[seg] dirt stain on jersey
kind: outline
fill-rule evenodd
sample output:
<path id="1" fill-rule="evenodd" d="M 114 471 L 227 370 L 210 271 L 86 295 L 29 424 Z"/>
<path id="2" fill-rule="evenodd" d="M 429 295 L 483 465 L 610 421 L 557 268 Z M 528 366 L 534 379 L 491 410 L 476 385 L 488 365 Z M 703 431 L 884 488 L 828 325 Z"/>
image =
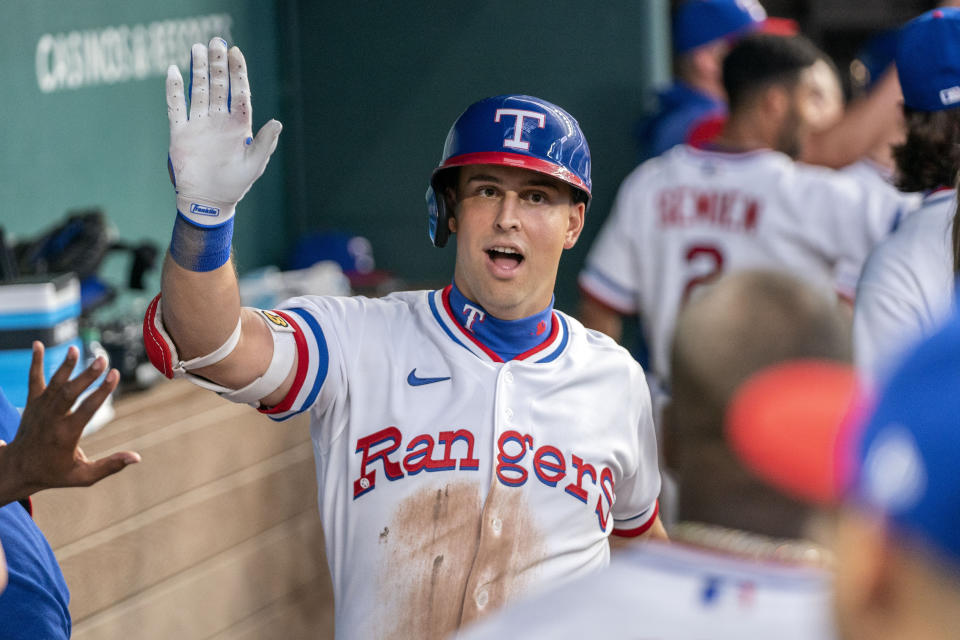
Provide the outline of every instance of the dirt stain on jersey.
<path id="1" fill-rule="evenodd" d="M 505 486 L 495 481 L 485 503 L 480 540 L 470 576 L 467 583 L 461 618 L 462 626 L 488 614 L 524 593 L 531 583 L 536 580 L 540 564 L 547 556 L 546 542 L 527 503 L 527 497 L 523 491 Z"/>
<path id="2" fill-rule="evenodd" d="M 381 602 L 395 602 L 394 609 L 379 616 L 384 621 L 382 638 L 445 638 L 458 627 L 464 590 L 478 543 L 482 504 L 479 488 L 475 483 L 461 482 L 425 488 L 398 504 L 389 525 L 389 539 L 381 538 L 381 550 L 389 556 L 381 577 Z"/>
<path id="3" fill-rule="evenodd" d="M 438 487 L 425 488 L 401 502 L 395 511 L 388 528 L 389 538 L 381 537 L 381 550 L 388 555 L 380 581 L 381 601 L 395 603 L 391 611 L 381 610 L 382 627 L 378 636 L 385 638 L 446 638 L 463 624 L 497 608 L 523 589 L 535 574 L 535 566 L 546 556 L 546 546 L 538 532 L 522 491 L 502 486 L 494 481 L 486 503 L 482 502 L 479 488 L 475 483 L 455 482 Z"/>

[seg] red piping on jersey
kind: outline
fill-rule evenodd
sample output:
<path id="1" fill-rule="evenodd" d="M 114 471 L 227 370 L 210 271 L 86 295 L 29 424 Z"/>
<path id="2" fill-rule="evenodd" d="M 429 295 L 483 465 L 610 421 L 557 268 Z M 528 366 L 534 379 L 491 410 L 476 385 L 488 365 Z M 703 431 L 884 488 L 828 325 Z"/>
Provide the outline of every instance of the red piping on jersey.
<path id="1" fill-rule="evenodd" d="M 258 409 L 261 413 L 268 414 L 281 413 L 290 410 L 305 380 L 309 362 L 309 353 L 303 333 L 290 315 L 280 311 L 273 311 L 286 320 L 290 326 L 294 328 L 294 334 L 298 355 L 298 362 L 294 382 L 289 391 L 279 404 L 269 409 Z"/>
<path id="2" fill-rule="evenodd" d="M 551 316 L 551 332 L 542 343 L 516 356 L 513 360 L 523 360 L 543 350 L 548 346 L 552 344 L 559 332 L 559 323 L 554 312 Z"/>
<path id="3" fill-rule="evenodd" d="M 657 500 L 654 506 L 653 512 L 649 519 L 645 523 L 638 527 L 633 529 L 614 529 L 611 534 L 621 537 L 630 538 L 640 536 L 651 528 L 658 515 L 659 507 L 659 501 Z"/>
<path id="4" fill-rule="evenodd" d="M 578 284 L 578 288 L 583 295 L 600 306 L 621 316 L 634 316 L 637 314 L 633 311 L 626 311 L 618 308 L 611 303 L 603 299 L 599 296 L 588 289 L 582 284 Z"/>
<path id="5" fill-rule="evenodd" d="M 484 345 L 461 325 L 458 319 L 452 310 L 449 301 L 449 295 L 453 285 L 447 285 L 442 292 L 442 301 L 445 309 L 460 333 L 471 341 L 495 362 L 503 362 L 501 357 Z"/>

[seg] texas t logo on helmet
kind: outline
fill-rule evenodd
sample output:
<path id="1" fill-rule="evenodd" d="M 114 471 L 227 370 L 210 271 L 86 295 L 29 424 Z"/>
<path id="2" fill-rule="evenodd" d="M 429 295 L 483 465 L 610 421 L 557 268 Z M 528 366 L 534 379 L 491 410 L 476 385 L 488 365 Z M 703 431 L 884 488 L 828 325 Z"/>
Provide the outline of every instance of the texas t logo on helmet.
<path id="1" fill-rule="evenodd" d="M 514 109 L 497 109 L 495 116 L 495 122 L 501 122 L 501 116 L 512 116 L 516 118 L 513 137 L 503 140 L 503 146 L 513 148 L 526 150 L 529 149 L 530 143 L 521 139 L 524 131 L 523 126 L 524 118 L 531 118 L 536 120 L 538 128 L 544 128 L 546 117 L 544 113 L 531 111 Z"/>
<path id="2" fill-rule="evenodd" d="M 589 147 L 577 121 L 562 108 L 536 97 L 520 95 L 503 95 L 480 100 L 469 107 L 458 118 L 449 131 L 440 164 L 434 171 L 426 195 L 429 218 L 429 234 L 434 246 L 444 247 L 449 236 L 448 220 L 450 215 L 443 191 L 449 183 L 448 169 L 467 165 L 488 164 L 523 168 L 556 178 L 573 186 L 575 199 L 589 204 L 591 188 Z"/>

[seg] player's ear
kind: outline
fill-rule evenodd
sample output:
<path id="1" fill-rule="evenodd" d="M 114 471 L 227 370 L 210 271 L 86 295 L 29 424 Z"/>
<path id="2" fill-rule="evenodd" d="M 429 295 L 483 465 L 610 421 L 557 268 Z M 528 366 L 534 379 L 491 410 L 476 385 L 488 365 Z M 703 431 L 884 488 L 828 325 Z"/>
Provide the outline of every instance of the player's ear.
<path id="1" fill-rule="evenodd" d="M 448 216 L 447 222 L 448 228 L 451 233 L 456 233 L 456 214 L 457 204 L 456 189 L 452 186 L 449 185 L 444 188 L 443 195 L 447 206 Z"/>
<path id="2" fill-rule="evenodd" d="M 570 205 L 568 216 L 568 224 L 565 237 L 564 245 L 564 249 L 571 249 L 576 243 L 583 229 L 585 218 L 585 213 L 586 205 L 582 202 L 575 202 Z"/>

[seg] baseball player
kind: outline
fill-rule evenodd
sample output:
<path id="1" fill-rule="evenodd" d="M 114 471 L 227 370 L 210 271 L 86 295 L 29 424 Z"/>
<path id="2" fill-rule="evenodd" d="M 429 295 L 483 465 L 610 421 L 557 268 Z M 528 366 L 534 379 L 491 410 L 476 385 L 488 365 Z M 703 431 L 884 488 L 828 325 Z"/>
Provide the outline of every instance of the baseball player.
<path id="1" fill-rule="evenodd" d="M 755 0 L 744 2 L 732 0 L 688 0 L 678 5 L 672 16 L 672 36 L 675 78 L 671 85 L 658 93 L 658 110 L 638 126 L 642 161 L 656 156 L 678 144 L 705 142 L 718 135 L 727 111 L 721 76 L 722 61 L 732 42 L 750 32 L 764 27 L 767 17 L 763 7 Z"/>
<path id="2" fill-rule="evenodd" d="M 581 318 L 585 324 L 619 338 L 622 315 L 640 314 L 651 349 L 651 368 L 658 388 L 669 378 L 668 349 L 677 313 L 696 287 L 724 273 L 747 268 L 772 268 L 791 272 L 814 285 L 853 298 L 855 278 L 840 279 L 841 274 L 856 274 L 870 249 L 887 231 L 898 209 L 889 201 L 834 171 L 793 162 L 806 137 L 808 96 L 814 81 L 808 73 L 823 56 L 807 39 L 754 34 L 741 40 L 724 60 L 724 76 L 732 112 L 722 138 L 708 150 L 681 145 L 635 169 L 622 183 L 611 213 L 591 249 L 579 279 L 582 292 Z"/>
<path id="3" fill-rule="evenodd" d="M 895 362 L 916 339 L 933 331 L 949 313 L 954 304 L 955 254 L 953 236 L 956 196 L 953 186 L 960 161 L 960 58 L 960 9 L 945 8 L 931 11 L 915 19 L 902 28 L 896 56 L 897 70 L 903 90 L 907 130 L 906 142 L 894 149 L 900 184 L 905 190 L 925 192 L 921 207 L 906 218 L 897 231 L 870 255 L 858 286 L 854 320 L 854 340 L 857 368 L 864 380 L 873 383 L 882 380 Z"/>
<path id="4" fill-rule="evenodd" d="M 610 568 L 508 608 L 463 634 L 464 640 L 502 637 L 700 639 L 777 638 L 787 640 L 823 640 L 832 637 L 829 601 L 828 551 L 802 539 L 812 516 L 810 508 L 766 487 L 742 468 L 724 440 L 724 417 L 731 397 L 742 381 L 771 364 L 800 357 L 814 357 L 849 363 L 851 352 L 849 322 L 830 296 L 813 290 L 794 277 L 772 272 L 748 271 L 726 276 L 702 291 L 681 313 L 672 350 L 674 364 L 666 451 L 679 471 L 682 522 L 671 528 L 671 538 L 684 544 L 649 544 L 616 554 Z"/>
<path id="5" fill-rule="evenodd" d="M 637 128 L 641 161 L 654 157 L 679 144 L 700 146 L 714 141 L 724 128 L 728 109 L 721 71 L 723 61 L 733 43 L 753 31 L 789 36 L 798 34 L 797 24 L 790 19 L 770 18 L 757 0 L 685 0 L 676 7 L 672 21 L 674 82 L 658 94 L 658 110 L 640 122 Z M 823 113 L 824 127 L 811 132 L 801 158 L 806 162 L 839 168 L 855 161 L 865 152 L 880 141 L 896 120 L 891 110 L 899 105 L 900 94 L 894 73 L 882 74 L 868 94 L 852 102 L 842 119 L 831 118 L 829 113 Z M 825 100 L 825 111 L 833 109 L 833 103 L 842 106 L 842 94 L 837 86 Z M 825 75 L 833 74 L 832 63 L 825 61 L 821 70 Z"/>
<path id="6" fill-rule="evenodd" d="M 240 307 L 230 252 L 230 230 L 236 203 L 260 174 L 276 144 L 281 125 L 271 120 L 252 138 L 248 80 L 241 52 L 218 39 L 192 48 L 192 102 L 186 106 L 180 72 L 172 66 L 167 79 L 171 170 L 176 184 L 178 212 L 161 288 L 145 319 L 145 340 L 154 364 L 168 375 L 182 374 L 234 401 L 251 403 L 277 421 L 310 412 L 321 510 L 334 593 L 338 637 L 440 637 L 512 599 L 606 566 L 609 558 L 608 536 L 664 536 L 656 511 L 660 483 L 649 396 L 639 367 L 619 346 L 551 307 L 560 254 L 578 241 L 591 191 L 589 147 L 576 121 L 565 110 L 538 98 L 511 94 L 474 102 L 453 124 L 427 193 L 431 238 L 439 248 L 455 237 L 456 257 L 453 282 L 441 290 L 402 292 L 378 299 L 307 296 L 293 299 L 270 311 Z"/>

